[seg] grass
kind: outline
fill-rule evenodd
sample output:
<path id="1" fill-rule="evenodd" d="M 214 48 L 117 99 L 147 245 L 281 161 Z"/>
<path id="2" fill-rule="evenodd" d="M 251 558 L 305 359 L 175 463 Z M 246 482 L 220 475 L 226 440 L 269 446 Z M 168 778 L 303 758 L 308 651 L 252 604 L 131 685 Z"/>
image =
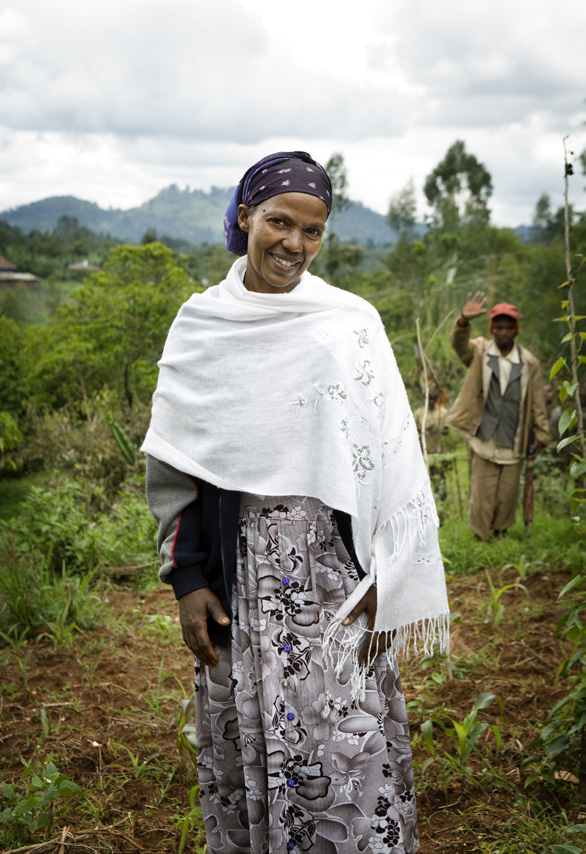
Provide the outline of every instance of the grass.
<path id="1" fill-rule="evenodd" d="M 52 570 L 50 553 L 47 557 L 33 554 L 24 556 L 18 553 L 12 539 L 0 545 L 0 636 L 3 642 L 15 648 L 20 648 L 28 637 L 35 634 L 38 639 L 47 638 L 57 648 L 63 645 L 72 646 L 76 635 L 93 625 L 100 602 L 99 597 L 91 590 L 96 570 L 89 571 L 82 575 L 73 573 L 63 563 L 60 573 Z"/>
<path id="2" fill-rule="evenodd" d="M 469 527 L 467 518 L 468 466 L 463 445 L 462 453 L 447 475 L 448 499 L 444 502 L 437 502 L 441 520 L 440 543 L 446 569 L 450 574 L 465 575 L 506 566 L 518 567 L 519 576 L 536 571 L 568 569 L 586 562 L 586 544 L 575 537 L 575 527 L 567 511 L 571 482 L 555 468 L 550 457 L 544 456 L 536 465 L 535 498 L 535 512 L 530 536 L 526 535 L 521 509 L 518 510 L 516 522 L 509 530 L 506 536 L 484 541 L 477 540 Z"/>

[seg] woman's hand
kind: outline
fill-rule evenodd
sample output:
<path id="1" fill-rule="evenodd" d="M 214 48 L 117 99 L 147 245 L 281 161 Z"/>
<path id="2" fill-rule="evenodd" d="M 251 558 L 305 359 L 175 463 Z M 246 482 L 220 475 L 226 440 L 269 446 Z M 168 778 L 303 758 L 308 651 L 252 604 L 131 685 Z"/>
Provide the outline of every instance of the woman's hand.
<path id="1" fill-rule="evenodd" d="M 227 626 L 231 623 L 217 596 L 208 588 L 202 588 L 185 595 L 179 599 L 179 613 L 183 639 L 185 643 L 202 664 L 213 666 L 219 661 L 211 643 L 207 629 L 207 617 L 211 616 L 220 626 Z"/>
<path id="2" fill-rule="evenodd" d="M 466 323 L 475 318 L 485 313 L 486 297 L 484 293 L 485 292 L 477 291 L 473 297 L 471 293 L 468 293 L 468 297 L 461 313 L 461 317 Z"/>
<path id="3" fill-rule="evenodd" d="M 351 625 L 358 617 L 362 613 L 366 611 L 368 622 L 368 633 L 358 656 L 358 660 L 363 663 L 372 663 L 380 654 L 386 650 L 386 637 L 384 633 L 378 633 L 372 637 L 372 632 L 374 628 L 377 608 L 377 593 L 376 586 L 372 585 L 358 604 L 342 622 L 343 625 Z"/>

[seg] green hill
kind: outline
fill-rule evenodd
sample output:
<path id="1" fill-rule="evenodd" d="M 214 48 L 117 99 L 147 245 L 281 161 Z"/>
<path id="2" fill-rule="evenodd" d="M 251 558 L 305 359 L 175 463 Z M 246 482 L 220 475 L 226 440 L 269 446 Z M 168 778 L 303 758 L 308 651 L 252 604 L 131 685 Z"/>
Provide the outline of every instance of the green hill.
<path id="1" fill-rule="evenodd" d="M 197 244 L 223 242 L 223 216 L 234 188 L 212 188 L 209 192 L 179 188 L 175 183 L 157 193 L 155 197 L 138 207 L 124 211 L 119 209 L 103 209 L 99 205 L 71 196 L 56 196 L 1 212 L 0 218 L 27 233 L 33 231 L 50 232 L 54 230 L 61 216 L 75 217 L 80 224 L 99 234 L 108 234 L 116 238 L 134 243 L 139 242 L 147 229 L 154 228 L 159 236 L 163 235 Z M 332 226 L 341 240 L 373 245 L 393 244 L 397 237 L 387 224 L 385 217 L 357 202 L 353 202 L 344 212 L 337 215 Z"/>

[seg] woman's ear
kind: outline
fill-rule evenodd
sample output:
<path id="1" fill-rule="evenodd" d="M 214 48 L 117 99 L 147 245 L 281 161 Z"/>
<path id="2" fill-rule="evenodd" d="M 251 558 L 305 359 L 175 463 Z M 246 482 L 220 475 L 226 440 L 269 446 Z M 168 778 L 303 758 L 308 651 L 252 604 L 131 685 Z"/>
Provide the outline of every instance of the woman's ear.
<path id="1" fill-rule="evenodd" d="M 238 224 L 241 230 L 247 233 L 249 230 L 249 224 L 250 216 L 247 208 L 245 204 L 240 204 L 238 208 Z"/>

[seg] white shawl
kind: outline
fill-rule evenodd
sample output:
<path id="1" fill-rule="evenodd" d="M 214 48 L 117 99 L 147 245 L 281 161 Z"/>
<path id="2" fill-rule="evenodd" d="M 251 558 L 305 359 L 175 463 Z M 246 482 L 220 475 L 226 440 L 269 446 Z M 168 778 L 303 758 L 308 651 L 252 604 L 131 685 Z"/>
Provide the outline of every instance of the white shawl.
<path id="1" fill-rule="evenodd" d="M 325 643 L 372 583 L 377 584 L 376 632 L 388 632 L 390 655 L 420 638 L 425 655 L 431 653 L 437 640 L 443 652 L 448 645 L 448 604 L 437 533 L 438 522 L 431 490 L 406 392 L 378 312 L 360 297 L 334 287 L 306 272 L 292 292 L 276 294 L 251 293 L 242 285 L 247 258 L 237 259 L 223 283 L 193 296 L 182 306 L 169 333 L 161 360 L 158 386 L 153 398 L 152 420 L 142 450 L 186 473 L 227 489 L 263 495 L 311 496 L 351 515 L 356 554 L 367 575 L 332 620 Z M 364 625 L 347 628 L 353 656 L 364 635 Z"/>

